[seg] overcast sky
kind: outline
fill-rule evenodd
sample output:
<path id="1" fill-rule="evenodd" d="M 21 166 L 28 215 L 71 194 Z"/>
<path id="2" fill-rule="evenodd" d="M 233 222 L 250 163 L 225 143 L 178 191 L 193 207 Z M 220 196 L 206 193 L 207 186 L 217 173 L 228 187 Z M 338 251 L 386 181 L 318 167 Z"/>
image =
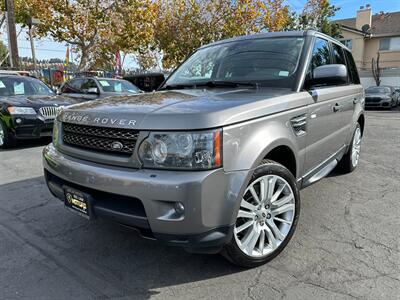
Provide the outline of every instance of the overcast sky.
<path id="1" fill-rule="evenodd" d="M 334 19 L 350 18 L 355 17 L 356 11 L 361 5 L 370 4 L 374 13 L 377 13 L 381 11 L 389 12 L 400 11 L 400 0 L 372 0 L 362 1 L 356 0 L 352 1 L 346 0 L 330 0 L 331 3 L 341 8 L 337 13 Z M 57 43 L 48 38 L 35 41 L 36 55 L 38 59 L 58 58 L 65 59 L 66 45 L 63 43 Z M 22 57 L 31 57 L 30 43 L 27 40 L 26 32 L 22 31 L 18 37 L 19 55 Z M 307 0 L 287 0 L 287 2 L 293 10 L 301 11 L 306 1 Z M 135 66 L 133 59 L 126 59 L 124 67 L 127 68 L 134 68 Z M 7 44 L 6 33 L 1 34 L 1 39 Z"/>

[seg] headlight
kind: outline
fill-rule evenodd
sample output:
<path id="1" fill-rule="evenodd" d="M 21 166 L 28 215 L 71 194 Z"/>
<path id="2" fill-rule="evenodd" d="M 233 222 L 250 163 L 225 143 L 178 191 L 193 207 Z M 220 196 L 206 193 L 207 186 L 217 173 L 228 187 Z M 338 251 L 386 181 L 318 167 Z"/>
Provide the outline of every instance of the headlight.
<path id="1" fill-rule="evenodd" d="M 176 169 L 195 169 L 200 170 L 217 168 L 222 166 L 222 131 L 220 129 L 216 130 L 199 132 L 152 132 L 141 144 L 139 148 L 139 157 L 142 163 L 145 168 Z"/>
<path id="2" fill-rule="evenodd" d="M 13 115 L 36 115 L 36 111 L 33 108 L 29 107 L 8 107 L 7 109 L 10 114 Z"/>

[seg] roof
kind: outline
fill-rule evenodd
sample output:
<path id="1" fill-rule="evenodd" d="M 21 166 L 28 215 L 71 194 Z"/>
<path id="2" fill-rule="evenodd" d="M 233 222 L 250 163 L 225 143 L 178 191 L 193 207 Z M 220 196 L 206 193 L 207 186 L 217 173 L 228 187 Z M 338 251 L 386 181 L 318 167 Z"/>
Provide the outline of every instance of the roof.
<path id="1" fill-rule="evenodd" d="M 246 35 L 239 36 L 227 39 L 225 39 L 201 46 L 199 49 L 206 48 L 210 46 L 212 46 L 220 44 L 232 42 L 249 40 L 256 39 L 268 38 L 283 37 L 291 37 L 312 36 L 318 34 L 332 39 L 332 38 L 320 32 L 310 29 L 312 30 L 296 31 L 287 31 L 273 32 L 261 33 Z"/>
<path id="2" fill-rule="evenodd" d="M 391 13 L 380 13 L 372 15 L 371 33 L 374 35 L 383 35 L 396 34 L 400 35 L 400 12 L 393 12 Z M 349 18 L 347 19 L 335 20 L 335 22 L 341 24 L 345 28 L 347 27 L 351 29 L 359 31 L 356 27 L 356 18 Z"/>

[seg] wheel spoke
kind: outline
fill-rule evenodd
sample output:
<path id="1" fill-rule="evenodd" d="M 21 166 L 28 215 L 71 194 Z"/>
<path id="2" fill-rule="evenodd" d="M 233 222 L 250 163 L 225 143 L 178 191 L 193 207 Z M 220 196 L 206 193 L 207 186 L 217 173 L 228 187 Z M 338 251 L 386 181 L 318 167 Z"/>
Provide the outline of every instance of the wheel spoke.
<path id="1" fill-rule="evenodd" d="M 267 193 L 266 189 L 267 189 L 266 185 L 265 180 L 260 180 L 260 201 L 263 202 L 266 200 L 266 191 Z"/>
<path id="2" fill-rule="evenodd" d="M 271 230 L 269 227 L 266 227 L 265 232 L 267 236 L 268 240 L 268 242 L 271 248 L 274 249 L 277 247 L 277 243 L 276 239 Z"/>
<path id="3" fill-rule="evenodd" d="M 253 230 L 249 230 L 249 232 L 243 240 L 242 243 L 246 250 L 249 255 L 251 255 L 254 249 L 260 234 L 260 231 L 257 231 L 253 226 Z"/>
<path id="4" fill-rule="evenodd" d="M 253 222 L 255 221 L 251 220 L 247 222 L 239 226 L 240 227 L 235 228 L 236 233 L 240 233 L 241 232 L 255 223 Z"/>
<path id="5" fill-rule="evenodd" d="M 285 223 L 289 225 L 293 224 L 292 223 L 291 221 L 286 220 L 282 218 L 274 217 L 274 220 L 276 220 L 280 222 Z"/>
<path id="6" fill-rule="evenodd" d="M 260 200 L 253 186 L 251 186 L 249 190 L 250 190 L 251 193 L 254 200 L 259 204 L 260 204 Z"/>
<path id="7" fill-rule="evenodd" d="M 275 176 L 273 177 L 268 179 L 267 188 L 268 186 L 267 191 L 267 196 L 266 200 L 271 201 L 271 199 L 272 199 L 275 186 L 277 179 Z"/>
<path id="8" fill-rule="evenodd" d="M 279 207 L 288 203 L 292 201 L 293 199 L 293 195 L 291 194 L 289 194 L 274 202 L 271 203 L 276 207 Z"/>
<path id="9" fill-rule="evenodd" d="M 243 210 L 239 210 L 238 214 L 238 218 L 246 218 L 253 219 L 255 215 L 253 212 L 248 212 Z"/>
<path id="10" fill-rule="evenodd" d="M 285 184 L 280 184 L 277 190 L 274 194 L 271 199 L 271 203 L 275 202 L 278 199 L 285 187 Z"/>
<path id="11" fill-rule="evenodd" d="M 275 216 L 283 213 L 289 211 L 293 211 L 295 207 L 294 204 L 286 204 L 284 205 L 283 205 L 277 208 L 272 210 L 272 212 Z"/>
<path id="12" fill-rule="evenodd" d="M 241 206 L 242 207 L 247 209 L 251 211 L 253 211 L 257 209 L 257 207 L 248 202 L 244 199 L 242 199 Z"/>
<path id="13" fill-rule="evenodd" d="M 260 253 L 263 254 L 263 252 L 265 245 L 265 232 L 263 228 L 260 232 L 259 247 Z"/>
<path id="14" fill-rule="evenodd" d="M 280 240 L 282 241 L 285 237 L 281 232 L 274 222 L 272 221 L 268 222 L 267 224 L 271 229 L 276 239 Z"/>

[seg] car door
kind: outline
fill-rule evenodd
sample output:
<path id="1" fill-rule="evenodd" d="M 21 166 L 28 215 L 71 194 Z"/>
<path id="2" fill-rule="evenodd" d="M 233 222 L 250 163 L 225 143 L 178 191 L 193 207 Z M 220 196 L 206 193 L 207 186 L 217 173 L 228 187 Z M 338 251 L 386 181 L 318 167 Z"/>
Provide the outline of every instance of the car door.
<path id="1" fill-rule="evenodd" d="M 343 100 L 346 95 L 341 86 L 325 85 L 321 85 L 315 86 L 311 85 L 307 85 L 307 82 L 312 82 L 312 73 L 315 68 L 322 65 L 330 64 L 334 62 L 330 43 L 330 41 L 316 36 L 312 51 L 312 55 L 307 73 L 306 88 L 314 99 L 314 103 L 309 105 L 309 116 L 305 167 L 306 173 L 311 173 L 326 162 L 336 153 L 344 148 L 345 140 L 345 130 L 343 114 Z"/>
<path id="2" fill-rule="evenodd" d="M 355 111 L 356 104 L 362 101 L 363 93 L 362 86 L 360 85 L 360 81 L 357 70 L 355 65 L 354 60 L 350 52 L 344 49 L 341 45 L 332 42 L 332 50 L 334 62 L 337 64 L 342 64 L 346 66 L 348 73 L 348 77 L 347 84 L 340 85 L 340 92 L 338 92 L 338 103 L 341 105 L 343 126 L 342 130 L 344 133 L 345 143 L 348 143 L 353 132 L 353 118 Z"/>

